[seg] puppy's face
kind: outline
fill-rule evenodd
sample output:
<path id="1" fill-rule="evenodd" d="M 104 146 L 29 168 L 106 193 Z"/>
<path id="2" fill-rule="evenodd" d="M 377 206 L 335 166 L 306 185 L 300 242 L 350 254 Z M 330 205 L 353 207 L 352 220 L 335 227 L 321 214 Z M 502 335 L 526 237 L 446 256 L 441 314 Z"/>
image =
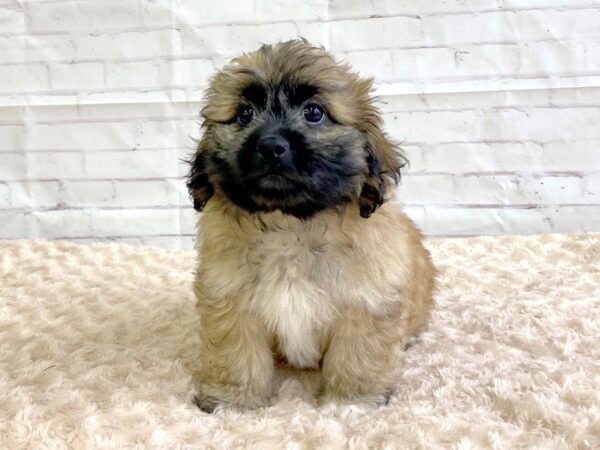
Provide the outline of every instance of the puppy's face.
<path id="1" fill-rule="evenodd" d="M 207 94 L 207 105 L 202 111 L 204 133 L 193 161 L 188 184 L 196 209 L 200 210 L 217 189 L 238 206 L 250 212 L 279 210 L 302 219 L 310 217 L 322 210 L 338 207 L 349 202 L 358 202 L 362 217 L 368 217 L 383 201 L 387 185 L 398 180 L 404 160 L 380 129 L 381 120 L 369 97 L 370 81 L 360 79 L 345 66 L 337 63 L 326 52 L 303 41 L 291 41 L 271 46 L 264 46 L 254 53 L 236 59 L 213 78 Z"/>

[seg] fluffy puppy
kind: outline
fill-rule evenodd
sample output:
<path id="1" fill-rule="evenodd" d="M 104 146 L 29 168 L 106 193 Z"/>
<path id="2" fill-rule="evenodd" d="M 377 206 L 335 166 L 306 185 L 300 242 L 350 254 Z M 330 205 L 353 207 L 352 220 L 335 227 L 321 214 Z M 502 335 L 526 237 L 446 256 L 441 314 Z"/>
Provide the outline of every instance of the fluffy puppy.
<path id="1" fill-rule="evenodd" d="M 269 404 L 275 360 L 296 367 L 322 370 L 322 400 L 340 402 L 384 402 L 393 388 L 402 353 L 409 339 L 424 326 L 431 306 L 435 271 L 418 231 L 396 203 L 385 202 L 398 180 L 405 160 L 382 131 L 382 120 L 369 94 L 372 81 L 359 78 L 347 65 L 337 63 L 328 53 L 301 40 L 262 46 L 259 50 L 235 59 L 212 78 L 202 113 L 204 133 L 192 162 L 188 185 L 196 210 L 202 210 L 198 228 L 199 264 L 194 286 L 201 317 L 202 364 L 195 376 L 198 407 L 209 412 L 222 403 L 251 408 Z"/>

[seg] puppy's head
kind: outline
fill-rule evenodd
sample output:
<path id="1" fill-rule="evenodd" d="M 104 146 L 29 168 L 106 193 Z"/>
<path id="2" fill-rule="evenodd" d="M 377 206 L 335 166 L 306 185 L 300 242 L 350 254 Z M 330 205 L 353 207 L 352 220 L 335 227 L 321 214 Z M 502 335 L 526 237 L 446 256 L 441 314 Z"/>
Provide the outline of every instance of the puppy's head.
<path id="1" fill-rule="evenodd" d="M 354 202 L 359 205 L 361 216 L 368 217 L 383 203 L 386 190 L 399 179 L 405 160 L 381 130 L 382 121 L 369 95 L 371 80 L 360 79 L 347 65 L 336 63 L 328 53 L 300 39 L 272 45 L 265 45 L 255 52 L 235 59 L 212 79 L 206 98 L 207 103 L 202 112 L 204 133 L 193 160 L 188 185 L 196 209 L 200 211 L 215 192 L 219 191 L 234 204 L 250 212 L 265 212 L 277 210 L 304 219 L 324 210 Z"/>

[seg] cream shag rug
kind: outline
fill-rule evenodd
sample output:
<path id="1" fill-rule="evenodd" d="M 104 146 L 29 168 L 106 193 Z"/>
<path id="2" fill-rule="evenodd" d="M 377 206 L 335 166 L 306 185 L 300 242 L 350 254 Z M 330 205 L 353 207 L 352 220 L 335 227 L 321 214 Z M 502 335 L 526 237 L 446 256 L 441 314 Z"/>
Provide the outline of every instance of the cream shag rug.
<path id="1" fill-rule="evenodd" d="M 103 244 L 88 246 L 46 241 L 0 241 L 0 448 L 257 448 L 327 449 L 340 448 L 417 448 L 600 449 L 600 234 L 457 239 L 428 242 L 441 273 L 437 303 L 429 329 L 408 349 L 397 390 L 387 406 L 375 409 L 357 407 L 317 408 L 300 375 L 284 375 L 273 407 L 248 413 L 223 409 L 209 416 L 193 406 L 190 370 L 198 364 L 197 316 L 190 287 L 195 253 Z"/>

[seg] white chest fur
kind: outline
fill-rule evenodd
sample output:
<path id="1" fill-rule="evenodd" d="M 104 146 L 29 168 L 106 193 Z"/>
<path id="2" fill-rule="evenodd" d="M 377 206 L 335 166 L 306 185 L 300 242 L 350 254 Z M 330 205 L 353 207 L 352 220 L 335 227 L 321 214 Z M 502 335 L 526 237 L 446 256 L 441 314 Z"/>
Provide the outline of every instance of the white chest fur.
<path id="1" fill-rule="evenodd" d="M 330 319 L 333 306 L 333 300 L 326 286 L 327 273 L 323 273 L 327 256 L 321 245 L 295 233 L 280 232 L 267 234 L 248 250 L 249 269 L 253 274 L 254 282 L 251 295 L 248 299 L 248 307 L 263 320 L 269 329 L 276 335 L 281 349 L 291 364 L 301 367 L 316 367 L 321 356 L 319 338 L 324 327 Z"/>

